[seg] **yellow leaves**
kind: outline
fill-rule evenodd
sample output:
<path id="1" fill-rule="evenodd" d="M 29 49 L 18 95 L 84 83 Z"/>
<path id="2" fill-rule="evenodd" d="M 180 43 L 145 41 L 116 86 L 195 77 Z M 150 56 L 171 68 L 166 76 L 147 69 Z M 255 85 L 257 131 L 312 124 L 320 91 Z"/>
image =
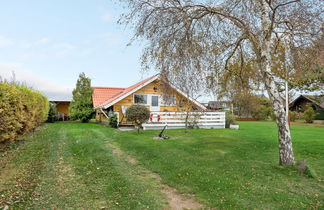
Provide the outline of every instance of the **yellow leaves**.
<path id="1" fill-rule="evenodd" d="M 47 116 L 49 107 L 48 102 L 45 96 L 40 93 L 27 88 L 26 87 L 13 84 L 9 84 L 5 82 L 1 82 L 0 85 L 0 103 L 0 111 L 1 115 L 0 122 L 1 127 L 0 128 L 1 131 L 0 136 L 0 142 L 13 141 L 21 135 L 27 134 L 29 132 L 45 120 Z"/>

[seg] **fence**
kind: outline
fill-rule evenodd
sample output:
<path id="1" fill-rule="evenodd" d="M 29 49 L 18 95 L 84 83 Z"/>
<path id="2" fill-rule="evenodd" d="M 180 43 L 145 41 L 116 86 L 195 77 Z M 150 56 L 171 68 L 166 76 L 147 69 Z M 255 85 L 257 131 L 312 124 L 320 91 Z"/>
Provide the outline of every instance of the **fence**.
<path id="1" fill-rule="evenodd" d="M 166 124 L 168 129 L 185 128 L 186 124 L 186 118 L 187 120 L 187 125 L 192 127 L 207 128 L 225 128 L 225 112 L 188 112 L 190 113 L 184 112 L 151 112 L 150 120 L 142 125 L 144 130 L 162 129 Z"/>

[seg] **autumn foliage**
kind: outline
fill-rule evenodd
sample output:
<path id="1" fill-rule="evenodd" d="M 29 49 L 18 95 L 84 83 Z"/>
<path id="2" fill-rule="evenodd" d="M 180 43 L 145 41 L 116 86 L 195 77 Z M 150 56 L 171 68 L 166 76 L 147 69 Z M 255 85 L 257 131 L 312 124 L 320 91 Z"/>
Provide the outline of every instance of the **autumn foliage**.
<path id="1" fill-rule="evenodd" d="M 12 84 L 5 82 L 0 82 L 0 144 L 9 143 L 19 139 L 22 136 L 30 132 L 47 119 L 48 112 L 49 106 L 47 98 L 39 92 L 30 89 L 25 86 L 21 85 Z"/>

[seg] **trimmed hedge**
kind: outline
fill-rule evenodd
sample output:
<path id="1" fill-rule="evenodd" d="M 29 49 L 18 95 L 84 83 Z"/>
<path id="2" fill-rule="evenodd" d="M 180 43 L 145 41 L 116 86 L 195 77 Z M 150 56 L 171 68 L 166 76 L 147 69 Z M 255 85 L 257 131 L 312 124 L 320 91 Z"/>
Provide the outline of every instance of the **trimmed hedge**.
<path id="1" fill-rule="evenodd" d="M 47 119 L 49 108 L 49 103 L 47 99 L 44 95 L 39 92 L 30 89 L 22 85 L 10 84 L 6 82 L 0 82 L 0 143 L 9 143 L 14 141 L 18 139 L 22 136 L 30 132 Z"/>

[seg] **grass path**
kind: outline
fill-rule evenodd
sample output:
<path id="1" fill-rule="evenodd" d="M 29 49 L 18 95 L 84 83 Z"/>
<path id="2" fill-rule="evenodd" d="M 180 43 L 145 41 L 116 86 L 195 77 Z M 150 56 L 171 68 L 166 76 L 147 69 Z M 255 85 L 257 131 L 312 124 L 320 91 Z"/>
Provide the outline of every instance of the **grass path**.
<path id="1" fill-rule="evenodd" d="M 113 154 L 112 149 L 107 143 L 109 138 L 101 134 L 100 129 L 85 130 L 81 126 L 74 124 L 67 124 L 63 127 L 60 125 L 50 125 L 51 129 L 46 129 L 38 132 L 28 140 L 25 144 L 20 146 L 18 152 L 12 152 L 1 159 L 0 186 L 0 207 L 7 205 L 13 208 L 28 208 L 39 209 L 43 208 L 58 209 L 80 208 L 87 209 L 143 209 L 147 208 L 154 209 L 161 209 L 167 206 L 167 202 L 165 197 L 160 191 L 160 185 L 156 180 L 149 177 L 144 177 L 142 173 L 142 169 L 126 161 L 120 156 Z M 98 128 L 96 124 L 92 126 Z"/>
<path id="2" fill-rule="evenodd" d="M 175 189 L 161 183 L 161 179 L 158 174 L 152 172 L 143 167 L 135 158 L 126 154 L 117 146 L 113 143 L 112 139 L 116 135 L 116 131 L 111 129 L 107 132 L 107 128 L 96 125 L 73 124 L 53 124 L 29 137 L 25 144 L 16 149 L 20 151 L 13 150 L 2 158 L 0 164 L 2 168 L 0 175 L 0 206 L 9 206 L 15 208 L 24 208 L 40 209 L 44 208 L 57 209 L 67 209 L 71 208 L 78 209 L 143 209 L 147 208 L 154 209 L 197 209 L 203 207 L 192 198 L 178 194 Z"/>

